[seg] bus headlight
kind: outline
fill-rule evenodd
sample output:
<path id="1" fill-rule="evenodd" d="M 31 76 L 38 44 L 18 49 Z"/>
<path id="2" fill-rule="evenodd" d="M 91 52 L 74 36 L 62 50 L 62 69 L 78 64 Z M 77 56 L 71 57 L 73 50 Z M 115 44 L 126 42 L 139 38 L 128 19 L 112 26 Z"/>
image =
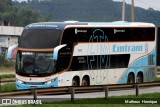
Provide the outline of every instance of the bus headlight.
<path id="1" fill-rule="evenodd" d="M 51 84 L 52 81 L 50 80 L 48 81 L 46 81 L 45 84 Z"/>
<path id="2" fill-rule="evenodd" d="M 57 77 L 51 80 L 52 82 L 56 81 Z"/>
<path id="3" fill-rule="evenodd" d="M 17 78 L 17 82 L 21 83 L 19 84 L 24 84 L 24 82 L 18 79 Z"/>
<path id="4" fill-rule="evenodd" d="M 52 79 L 48 81 L 45 82 L 45 84 L 50 84 L 55 81 L 56 81 L 57 78 L 53 78 L 55 79 Z"/>

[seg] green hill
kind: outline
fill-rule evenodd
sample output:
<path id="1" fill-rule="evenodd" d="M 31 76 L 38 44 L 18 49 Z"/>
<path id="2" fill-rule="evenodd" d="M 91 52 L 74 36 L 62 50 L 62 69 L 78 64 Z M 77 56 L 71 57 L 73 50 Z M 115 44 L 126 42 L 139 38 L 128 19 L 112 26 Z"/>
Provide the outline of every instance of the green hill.
<path id="1" fill-rule="evenodd" d="M 117 21 L 121 20 L 121 16 L 122 4 L 121 2 L 114 2 L 111 0 L 47 0 L 41 1 L 35 0 L 27 3 L 26 2 L 18 3 L 20 2 L 15 2 L 14 5 L 19 8 L 21 8 L 25 6 L 37 11 L 38 11 L 43 15 L 48 16 L 50 22 L 51 21 L 61 21 L 70 20 L 87 21 L 92 22 L 90 21 L 104 22 L 113 21 Z M 146 10 L 138 7 L 135 7 L 135 21 L 142 22 L 150 22 L 155 24 L 159 26 L 160 24 L 160 11 L 155 11 L 155 10 L 151 8 Z M 126 21 L 130 21 L 130 19 L 131 13 L 130 15 L 131 9 L 131 5 L 126 4 Z"/>

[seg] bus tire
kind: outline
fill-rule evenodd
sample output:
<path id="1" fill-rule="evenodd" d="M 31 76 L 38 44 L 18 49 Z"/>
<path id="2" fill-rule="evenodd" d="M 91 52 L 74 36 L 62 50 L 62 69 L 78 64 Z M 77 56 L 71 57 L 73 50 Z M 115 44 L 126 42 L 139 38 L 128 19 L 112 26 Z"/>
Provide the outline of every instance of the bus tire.
<path id="1" fill-rule="evenodd" d="M 143 83 L 143 75 L 140 71 L 137 75 L 136 82 L 137 83 Z"/>
<path id="2" fill-rule="evenodd" d="M 75 76 L 72 81 L 72 86 L 79 86 L 79 77 L 77 76 Z"/>
<path id="3" fill-rule="evenodd" d="M 127 82 L 128 84 L 132 84 L 136 82 L 135 81 L 134 74 L 132 73 L 131 72 L 128 76 Z"/>
<path id="4" fill-rule="evenodd" d="M 89 76 L 84 76 L 82 80 L 82 82 L 81 86 L 89 86 L 90 85 L 89 80 Z"/>

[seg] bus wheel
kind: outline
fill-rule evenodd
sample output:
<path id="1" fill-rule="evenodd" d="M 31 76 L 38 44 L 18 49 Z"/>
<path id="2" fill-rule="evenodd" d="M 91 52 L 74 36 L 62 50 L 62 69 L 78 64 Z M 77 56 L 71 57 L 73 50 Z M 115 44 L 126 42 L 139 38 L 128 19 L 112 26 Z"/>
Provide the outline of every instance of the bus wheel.
<path id="1" fill-rule="evenodd" d="M 132 73 L 131 72 L 128 76 L 127 83 L 130 84 L 134 83 L 134 74 Z"/>
<path id="2" fill-rule="evenodd" d="M 84 76 L 82 80 L 82 82 L 81 86 L 89 86 L 89 78 L 86 77 L 88 76 Z"/>
<path id="3" fill-rule="evenodd" d="M 139 72 L 136 79 L 136 83 L 142 83 L 143 81 L 143 75 L 140 73 Z"/>
<path id="4" fill-rule="evenodd" d="M 72 81 L 72 86 L 79 86 L 79 78 L 78 77 L 74 77 Z"/>

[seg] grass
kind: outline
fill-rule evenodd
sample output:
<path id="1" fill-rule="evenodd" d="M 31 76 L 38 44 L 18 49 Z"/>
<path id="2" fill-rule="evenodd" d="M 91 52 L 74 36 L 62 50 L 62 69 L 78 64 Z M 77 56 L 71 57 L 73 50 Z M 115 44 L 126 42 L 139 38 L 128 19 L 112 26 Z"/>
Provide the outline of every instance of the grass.
<path id="1" fill-rule="evenodd" d="M 8 84 L 4 84 L 0 86 L 0 91 L 7 91 L 16 90 L 16 84 L 14 83 L 6 83 Z M 1 82 L 1 84 L 2 84 L 2 83 Z"/>
<path id="2" fill-rule="evenodd" d="M 0 74 L 0 79 L 13 78 L 15 78 L 15 74 L 2 74 L 1 76 Z"/>
<path id="3" fill-rule="evenodd" d="M 73 101 L 75 102 L 67 101 L 58 102 L 54 102 L 51 104 L 47 103 L 40 105 L 16 105 L 16 106 L 17 107 L 37 107 L 35 106 L 40 107 L 76 107 L 74 106 L 79 107 L 148 107 L 153 106 L 151 107 L 156 107 L 160 106 L 160 104 L 110 104 L 105 103 L 110 101 L 111 98 L 112 100 L 113 98 L 114 102 L 115 103 L 119 100 L 124 99 L 122 98 L 127 99 L 132 98 L 134 100 L 142 99 L 142 100 L 146 98 L 150 98 L 151 101 L 153 98 L 157 98 L 157 99 L 156 101 L 160 101 L 160 99 L 159 100 L 158 98 L 160 98 L 160 94 L 160 93 L 153 93 L 151 94 L 143 94 L 137 97 L 132 95 L 124 96 L 115 96 L 109 97 L 109 99 L 107 100 L 103 98 L 86 99 L 79 100 Z M 11 107 L 15 107 L 15 106 L 10 106 Z"/>
<path id="4" fill-rule="evenodd" d="M 156 77 L 154 81 L 160 81 L 160 77 Z"/>
<path id="5" fill-rule="evenodd" d="M 0 67 L 0 73 L 11 73 L 9 72 L 14 73 L 15 71 L 15 67 L 13 66 L 11 67 Z"/>
<path id="6" fill-rule="evenodd" d="M 160 72 L 160 66 L 157 66 L 157 72 Z"/>

